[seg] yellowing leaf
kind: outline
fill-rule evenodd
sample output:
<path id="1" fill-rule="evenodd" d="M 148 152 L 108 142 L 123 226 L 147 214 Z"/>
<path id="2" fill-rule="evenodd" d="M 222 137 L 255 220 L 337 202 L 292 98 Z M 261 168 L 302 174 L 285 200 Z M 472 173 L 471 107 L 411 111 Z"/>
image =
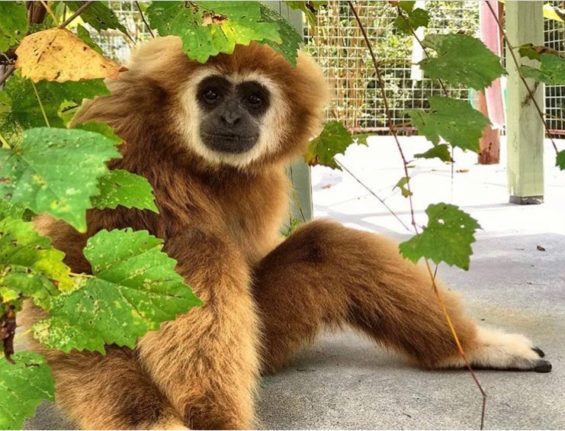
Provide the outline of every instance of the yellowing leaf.
<path id="1" fill-rule="evenodd" d="M 35 82 L 43 80 L 62 82 L 106 78 L 116 78 L 121 67 L 113 61 L 107 59 L 87 45 L 70 31 L 65 29 L 54 28 L 34 33 L 25 37 L 16 51 L 17 57 L 16 68 L 21 69 L 22 76 L 30 79 Z"/>

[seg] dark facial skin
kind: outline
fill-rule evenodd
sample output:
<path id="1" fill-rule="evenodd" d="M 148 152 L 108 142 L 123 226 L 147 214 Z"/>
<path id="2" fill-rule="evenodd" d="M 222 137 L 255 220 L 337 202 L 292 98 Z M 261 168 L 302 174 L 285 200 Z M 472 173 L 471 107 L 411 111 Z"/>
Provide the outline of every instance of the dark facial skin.
<path id="1" fill-rule="evenodd" d="M 197 91 L 197 99 L 202 115 L 200 134 L 203 143 L 209 148 L 215 151 L 234 154 L 243 153 L 251 149 L 257 143 L 260 133 L 260 120 L 266 113 L 270 104 L 270 94 L 266 87 L 255 81 L 245 81 L 235 85 L 220 75 L 207 77 L 199 85 Z"/>

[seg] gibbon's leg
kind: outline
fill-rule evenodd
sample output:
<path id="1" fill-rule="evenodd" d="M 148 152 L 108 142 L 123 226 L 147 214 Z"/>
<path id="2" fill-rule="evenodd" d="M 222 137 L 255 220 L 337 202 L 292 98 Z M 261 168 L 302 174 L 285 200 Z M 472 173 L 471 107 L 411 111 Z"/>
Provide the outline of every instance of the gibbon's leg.
<path id="1" fill-rule="evenodd" d="M 185 429 L 183 420 L 174 410 L 168 401 L 144 371 L 132 350 L 113 346 L 106 346 L 107 355 L 91 352 L 74 352 L 69 354 L 45 348 L 34 340 L 29 340 L 30 348 L 43 354 L 46 358 L 53 372 L 56 383 L 56 403 L 76 425 L 84 429 Z M 36 219 L 38 229 L 51 237 L 54 245 L 66 253 L 66 263 L 70 265 L 75 272 L 88 272 L 91 268 L 82 255 L 85 238 L 65 224 L 56 223 L 49 229 Z M 47 316 L 44 312 L 26 302 L 23 310 L 18 315 L 18 322 L 29 328 L 36 321 Z"/>
<path id="2" fill-rule="evenodd" d="M 165 251 L 178 262 L 177 270 L 184 276 L 195 292 L 204 302 L 203 306 L 194 308 L 174 321 L 163 324 L 160 330 L 148 334 L 141 339 L 137 348 L 140 360 L 157 385 L 184 419 L 186 426 L 199 429 L 224 429 L 251 428 L 254 423 L 254 409 L 253 400 L 259 372 L 258 347 L 258 322 L 255 304 L 252 296 L 247 265 L 235 246 L 227 240 L 193 231 L 173 236 L 165 242 Z"/>
<path id="3" fill-rule="evenodd" d="M 435 297 L 427 271 L 400 257 L 396 244 L 375 234 L 350 229 L 328 221 L 314 221 L 301 227 L 261 261 L 254 274 L 254 291 L 264 328 L 264 343 L 261 350 L 264 372 L 272 372 L 285 364 L 297 350 L 313 340 L 323 325 L 338 326 L 347 324 L 366 333 L 379 343 L 405 353 L 425 368 L 459 367 L 463 366 L 444 316 Z M 479 327 L 464 314 L 455 295 L 441 287 L 441 295 L 469 360 L 477 367 L 500 369 L 516 369 L 548 372 L 552 364 L 539 358 L 544 354 L 525 337 Z"/>
<path id="4" fill-rule="evenodd" d="M 186 429 L 181 418 L 173 409 L 142 369 L 132 350 L 108 345 L 106 355 L 88 352 L 68 354 L 34 345 L 32 349 L 44 354 L 53 372 L 56 383 L 56 403 L 76 425 L 83 429 Z"/>

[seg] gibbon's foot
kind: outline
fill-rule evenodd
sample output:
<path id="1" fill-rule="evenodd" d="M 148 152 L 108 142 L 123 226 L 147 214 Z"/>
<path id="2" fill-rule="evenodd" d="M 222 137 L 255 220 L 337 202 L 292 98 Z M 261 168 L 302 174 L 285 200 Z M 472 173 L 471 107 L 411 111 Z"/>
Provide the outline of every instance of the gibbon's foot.
<path id="1" fill-rule="evenodd" d="M 538 347 L 534 346 L 530 340 L 524 336 L 519 334 L 510 334 L 497 330 L 479 327 L 477 330 L 477 335 L 476 344 L 472 347 L 466 349 L 467 358 L 470 362 L 472 366 L 478 369 L 487 369 L 517 371 L 533 371 L 541 373 L 546 373 L 551 371 L 552 367 L 551 363 L 543 358 L 546 354 Z M 458 356 L 440 363 L 440 368 L 459 368 L 465 365 L 462 358 Z"/>

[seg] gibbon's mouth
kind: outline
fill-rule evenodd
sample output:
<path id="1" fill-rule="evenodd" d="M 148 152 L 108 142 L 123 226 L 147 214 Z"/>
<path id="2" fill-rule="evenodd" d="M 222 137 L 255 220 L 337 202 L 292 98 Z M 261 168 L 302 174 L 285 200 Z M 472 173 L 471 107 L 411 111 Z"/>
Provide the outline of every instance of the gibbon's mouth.
<path id="1" fill-rule="evenodd" d="M 201 134 L 201 138 L 204 144 L 209 148 L 215 151 L 234 154 L 243 153 L 254 147 L 258 139 L 258 135 L 244 136 L 235 134 L 217 133 L 213 133 L 202 131 Z"/>

